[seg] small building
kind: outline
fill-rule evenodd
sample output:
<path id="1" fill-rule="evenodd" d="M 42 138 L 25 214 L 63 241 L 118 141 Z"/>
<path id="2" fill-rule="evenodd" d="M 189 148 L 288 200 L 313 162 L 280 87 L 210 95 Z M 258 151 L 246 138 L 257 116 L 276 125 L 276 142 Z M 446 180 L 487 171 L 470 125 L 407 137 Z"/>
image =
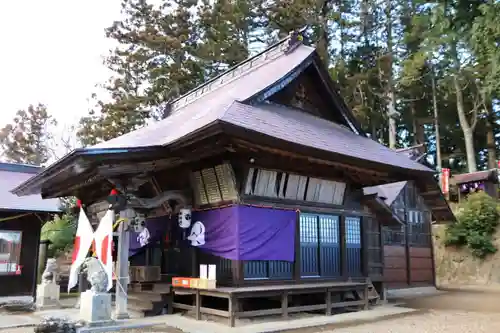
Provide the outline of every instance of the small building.
<path id="1" fill-rule="evenodd" d="M 374 195 L 382 201 L 379 205 L 387 207 L 386 211 L 390 211 L 390 215 L 387 219 L 391 218 L 399 223 L 387 223 L 383 226 L 384 264 L 384 281 L 387 288 L 401 288 L 427 286 L 435 286 L 435 275 L 432 239 L 432 224 L 436 216 L 440 217 L 438 221 L 451 223 L 455 222 L 455 216 L 446 202 L 441 191 L 437 188 L 433 191 L 426 191 L 427 201 L 413 181 L 404 181 L 364 188 L 365 195 L 369 197 Z M 424 145 L 418 145 L 409 148 L 396 150 L 399 154 L 404 154 L 413 160 L 427 165 L 425 160 L 426 154 Z M 441 204 L 435 204 L 432 208 L 427 205 L 430 201 L 441 202 Z"/>
<path id="2" fill-rule="evenodd" d="M 451 200 L 459 202 L 467 197 L 468 194 L 479 191 L 483 191 L 492 197 L 496 199 L 498 198 L 499 182 L 499 178 L 498 169 L 489 169 L 491 170 L 486 170 L 468 173 L 453 175 L 450 180 Z"/>
<path id="3" fill-rule="evenodd" d="M 131 265 L 144 270 L 149 267 L 156 269 L 153 288 L 171 281 L 172 276 L 195 277 L 200 276 L 200 264 L 216 265 L 217 287 L 208 294 L 198 290 L 174 291 L 175 309 L 191 309 L 192 299 L 181 303 L 183 297 L 197 295 L 197 313 L 225 314 L 234 325 L 234 318 L 322 309 L 328 315 L 332 309 L 359 305 L 368 306 L 368 291 L 371 284 L 381 293 L 384 288 L 384 253 L 382 227 L 400 221 L 377 195 L 365 196 L 362 188 L 398 182 L 411 181 L 438 222 L 449 217 L 441 212 L 441 207 L 447 206 L 437 185 L 432 169 L 369 138 L 339 95 L 338 89 L 314 48 L 301 44 L 301 38 L 290 36 L 166 105 L 170 116 L 154 124 L 88 148 L 77 149 L 44 171 L 12 190 L 17 195 L 41 194 L 44 199 L 75 195 L 96 214 L 112 188 L 128 195 L 130 205 L 139 202 L 155 209 L 148 209 L 147 236 L 131 233 L 132 253 Z M 200 308 L 199 296 L 229 299 L 220 309 Z M 181 208 L 192 209 L 190 228 L 183 229 L 178 217 Z M 278 298 L 278 309 L 262 309 L 261 305 L 272 306 Z M 263 303 L 255 302 L 258 297 L 265 299 Z"/>
<path id="4" fill-rule="evenodd" d="M 13 188 L 19 185 L 40 172 L 42 168 L 28 165 L 7 163 L 0 163 L 0 208 L 0 297 L 7 296 L 31 296 L 35 294 L 36 287 L 40 233 L 43 222 L 49 219 L 51 214 L 59 212 L 59 199 L 43 200 L 39 194 L 22 197 L 18 197 L 9 192 Z"/>

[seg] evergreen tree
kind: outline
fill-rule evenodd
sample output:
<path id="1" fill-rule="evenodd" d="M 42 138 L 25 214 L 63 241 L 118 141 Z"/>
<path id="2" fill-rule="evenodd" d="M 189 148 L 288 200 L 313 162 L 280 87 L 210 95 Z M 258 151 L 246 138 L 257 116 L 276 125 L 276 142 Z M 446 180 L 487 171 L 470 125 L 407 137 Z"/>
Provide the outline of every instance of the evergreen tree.
<path id="1" fill-rule="evenodd" d="M 0 143 L 3 159 L 9 162 L 29 164 L 39 166 L 45 164 L 51 156 L 52 152 L 50 145 L 50 141 L 53 137 L 51 133 L 50 126 L 56 125 L 56 121 L 48 112 L 46 106 L 42 104 L 35 105 L 29 105 L 26 110 L 19 110 L 11 123 L 8 124 L 0 130 Z"/>

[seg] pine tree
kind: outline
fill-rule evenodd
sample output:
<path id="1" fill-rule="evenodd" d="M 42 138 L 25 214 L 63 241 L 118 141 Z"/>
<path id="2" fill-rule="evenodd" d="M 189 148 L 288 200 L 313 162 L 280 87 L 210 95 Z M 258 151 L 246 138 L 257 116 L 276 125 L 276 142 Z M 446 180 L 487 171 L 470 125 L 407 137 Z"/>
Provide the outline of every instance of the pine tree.
<path id="1" fill-rule="evenodd" d="M 89 115 L 81 119 L 78 135 L 84 145 L 89 145 L 121 135 L 144 125 L 149 119 L 154 120 L 169 116 L 168 103 L 199 85 L 211 77 L 247 58 L 248 54 L 248 37 L 251 21 L 250 8 L 244 0 L 236 2 L 225 0 L 214 1 L 176 0 L 164 1 L 156 7 L 145 0 L 124 0 L 122 6 L 123 20 L 114 23 L 107 31 L 107 36 L 117 41 L 119 45 L 107 59 L 106 64 L 115 73 L 113 79 L 105 87 L 112 99 L 106 102 L 96 97 L 96 106 Z"/>
<path id="2" fill-rule="evenodd" d="M 7 125 L 0 130 L 0 143 L 3 159 L 9 162 L 29 164 L 39 166 L 45 164 L 51 156 L 52 152 L 50 142 L 53 138 L 50 127 L 56 125 L 56 121 L 48 112 L 46 106 L 42 104 L 35 105 L 29 105 L 26 110 L 19 110 L 11 123 Z"/>

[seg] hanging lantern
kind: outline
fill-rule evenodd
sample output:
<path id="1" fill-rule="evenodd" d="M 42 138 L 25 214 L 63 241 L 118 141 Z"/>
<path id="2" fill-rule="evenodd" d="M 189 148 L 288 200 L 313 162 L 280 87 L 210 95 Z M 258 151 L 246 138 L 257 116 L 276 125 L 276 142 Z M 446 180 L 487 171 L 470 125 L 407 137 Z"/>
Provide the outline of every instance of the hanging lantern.
<path id="1" fill-rule="evenodd" d="M 125 209 L 126 207 L 126 197 L 118 192 L 116 189 L 112 189 L 106 200 L 111 206 L 110 208 L 112 209 L 117 213 Z"/>

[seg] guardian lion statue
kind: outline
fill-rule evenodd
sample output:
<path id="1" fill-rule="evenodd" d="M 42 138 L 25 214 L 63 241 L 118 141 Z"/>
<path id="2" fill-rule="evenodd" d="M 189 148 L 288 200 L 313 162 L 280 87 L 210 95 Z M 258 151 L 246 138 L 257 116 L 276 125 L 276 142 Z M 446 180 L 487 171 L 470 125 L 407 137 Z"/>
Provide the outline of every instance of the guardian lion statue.
<path id="1" fill-rule="evenodd" d="M 42 283 L 46 284 L 47 283 L 56 283 L 57 281 L 58 266 L 55 258 L 48 258 L 47 261 L 46 266 L 42 274 Z"/>
<path id="2" fill-rule="evenodd" d="M 83 266 L 83 272 L 86 273 L 87 279 L 91 286 L 91 291 L 98 293 L 107 292 L 107 284 L 108 282 L 107 275 L 101 263 L 97 258 L 93 257 L 89 257 L 84 260 Z"/>

